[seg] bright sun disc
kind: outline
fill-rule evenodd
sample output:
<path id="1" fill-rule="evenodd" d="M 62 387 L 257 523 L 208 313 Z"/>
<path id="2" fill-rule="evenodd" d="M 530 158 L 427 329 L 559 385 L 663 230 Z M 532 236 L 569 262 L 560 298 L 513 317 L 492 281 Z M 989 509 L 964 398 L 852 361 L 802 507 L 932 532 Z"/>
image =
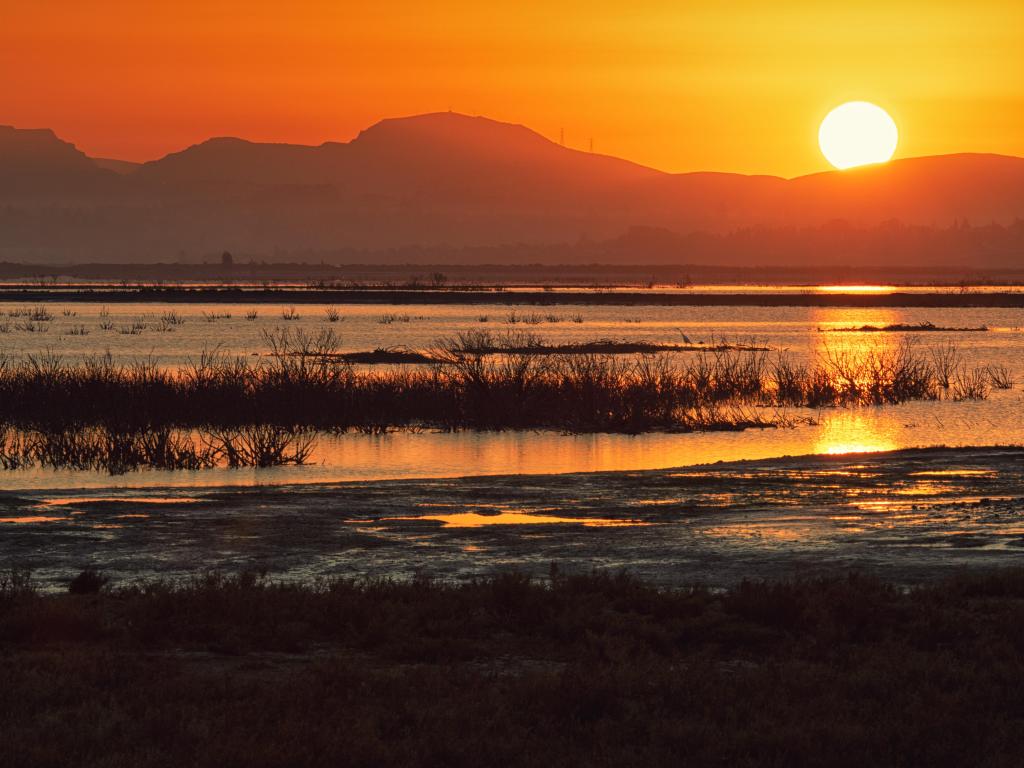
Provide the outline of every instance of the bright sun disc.
<path id="1" fill-rule="evenodd" d="M 869 102 L 857 101 L 843 104 L 832 110 L 823 120 L 819 129 L 819 145 L 824 156 L 832 165 L 841 170 L 863 165 L 886 162 L 893 156 L 898 142 L 898 131 L 895 123 L 885 110 Z"/>

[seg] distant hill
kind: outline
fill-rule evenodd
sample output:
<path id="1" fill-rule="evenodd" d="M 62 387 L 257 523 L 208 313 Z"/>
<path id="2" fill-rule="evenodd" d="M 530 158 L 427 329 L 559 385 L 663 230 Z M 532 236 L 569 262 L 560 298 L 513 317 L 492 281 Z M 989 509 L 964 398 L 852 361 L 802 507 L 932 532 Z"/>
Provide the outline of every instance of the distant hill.
<path id="1" fill-rule="evenodd" d="M 962 221 L 1008 225 L 1024 217 L 1024 158 L 968 154 L 896 160 L 886 165 L 786 179 L 718 173 L 671 174 L 612 157 L 568 149 L 525 127 L 450 112 L 381 121 L 347 143 L 330 142 L 317 146 L 257 143 L 219 137 L 141 165 L 88 157 L 50 132 L 0 128 L 0 258 L 38 260 L 145 260 L 194 259 L 226 249 L 255 256 L 312 255 L 360 249 L 367 252 L 412 247 L 432 249 L 608 241 L 640 226 L 683 236 L 699 233 L 720 236 L 749 229 L 811 228 L 841 220 L 853 227 L 874 227 L 889 221 L 943 229 Z M 784 243 L 770 258 L 786 259 Z M 1001 262 L 1005 254 L 981 256 Z M 644 261 L 640 253 L 620 257 Z"/>
<path id="2" fill-rule="evenodd" d="M 87 197 L 111 192 L 111 175 L 71 144 L 58 139 L 52 131 L 43 129 L 35 130 L 18 129 L 8 126 L 0 126 L 0 200 L 16 201 L 24 197 L 43 197 L 44 201 L 60 201 L 72 197 Z"/>
<path id="3" fill-rule="evenodd" d="M 125 175 L 130 174 L 138 170 L 140 164 L 135 162 L 115 159 L 103 158 L 91 158 L 98 167 L 109 170 Z"/>

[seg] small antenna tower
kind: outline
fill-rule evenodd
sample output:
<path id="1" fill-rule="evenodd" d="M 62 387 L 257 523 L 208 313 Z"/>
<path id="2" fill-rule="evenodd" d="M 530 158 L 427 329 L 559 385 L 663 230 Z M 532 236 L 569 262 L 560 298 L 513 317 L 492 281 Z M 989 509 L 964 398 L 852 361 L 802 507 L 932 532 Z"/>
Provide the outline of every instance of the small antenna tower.
<path id="1" fill-rule="evenodd" d="M 559 141 L 560 145 L 564 146 L 564 128 L 560 128 L 560 137 Z"/>

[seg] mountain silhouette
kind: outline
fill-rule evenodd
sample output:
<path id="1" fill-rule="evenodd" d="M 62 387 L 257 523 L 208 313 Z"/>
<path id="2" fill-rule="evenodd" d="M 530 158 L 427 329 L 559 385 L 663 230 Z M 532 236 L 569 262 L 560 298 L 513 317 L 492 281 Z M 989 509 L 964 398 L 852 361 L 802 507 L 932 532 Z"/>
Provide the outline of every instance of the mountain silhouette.
<path id="1" fill-rule="evenodd" d="M 723 173 L 668 173 L 620 159 L 564 147 L 523 126 L 453 113 L 438 113 L 379 121 L 350 141 L 308 146 L 248 142 L 237 138 L 215 138 L 142 165 L 88 157 L 49 131 L 0 129 L 0 256 L 8 258 L 142 260 L 194 258 L 228 249 L 257 256 L 280 254 L 321 254 L 354 249 L 374 251 L 412 246 L 433 248 L 514 244 L 545 244 L 614 239 L 636 227 L 657 228 L 684 235 L 697 232 L 719 235 L 750 228 L 809 228 L 840 220 L 856 227 L 875 227 L 886 221 L 945 228 L 958 222 L 1010 224 L 1024 216 L 1024 159 L 996 155 L 964 154 L 896 160 L 886 164 L 788 179 Z"/>
<path id="2" fill-rule="evenodd" d="M 0 125 L 0 199 L 15 200 L 21 197 L 42 195 L 51 200 L 62 200 L 70 196 L 95 194 L 111 191 L 112 175 L 68 142 L 61 141 L 52 131 L 44 129 L 26 130 Z"/>

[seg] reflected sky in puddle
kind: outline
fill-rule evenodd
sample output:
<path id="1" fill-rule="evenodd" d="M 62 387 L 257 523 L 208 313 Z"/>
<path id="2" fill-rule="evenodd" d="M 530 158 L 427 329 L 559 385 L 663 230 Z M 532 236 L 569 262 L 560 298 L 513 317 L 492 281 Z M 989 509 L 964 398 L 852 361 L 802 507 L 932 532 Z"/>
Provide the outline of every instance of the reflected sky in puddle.
<path id="1" fill-rule="evenodd" d="M 440 522 L 444 528 L 476 528 L 489 526 L 570 525 L 581 525 L 585 527 L 630 527 L 650 525 L 648 522 L 636 520 L 603 518 L 581 518 L 565 517 L 526 512 L 505 511 L 494 514 L 485 514 L 474 512 L 464 512 L 447 515 L 430 515 L 387 518 L 371 521 L 375 523 L 389 523 L 394 521 L 417 522 L 425 521 Z M 369 521 L 346 521 L 355 524 Z"/>
<path id="2" fill-rule="evenodd" d="M 919 482 L 906 487 L 895 487 L 892 492 L 897 495 L 904 496 L 933 496 L 943 494 L 949 491 L 948 487 L 939 483 Z"/>
<path id="3" fill-rule="evenodd" d="M 72 506 L 94 504 L 132 504 L 165 505 L 195 503 L 201 500 L 193 497 L 128 496 L 111 496 L 67 497 L 62 496 L 44 499 L 39 501 L 40 506 Z"/>
<path id="4" fill-rule="evenodd" d="M 809 539 L 819 534 L 820 530 L 831 522 L 828 516 L 780 513 L 766 516 L 762 519 L 746 516 L 742 519 L 707 527 L 701 527 L 701 533 L 708 536 L 736 541 L 753 540 L 760 540 L 776 542 L 794 542 Z"/>
<path id="5" fill-rule="evenodd" d="M 950 469 L 948 470 L 926 470 L 910 473 L 913 476 L 944 477 L 990 477 L 998 474 L 993 470 L 971 469 Z"/>
<path id="6" fill-rule="evenodd" d="M 28 524 L 39 523 L 58 522 L 64 518 L 48 516 L 19 516 L 17 517 L 0 517 L 0 524 Z"/>

